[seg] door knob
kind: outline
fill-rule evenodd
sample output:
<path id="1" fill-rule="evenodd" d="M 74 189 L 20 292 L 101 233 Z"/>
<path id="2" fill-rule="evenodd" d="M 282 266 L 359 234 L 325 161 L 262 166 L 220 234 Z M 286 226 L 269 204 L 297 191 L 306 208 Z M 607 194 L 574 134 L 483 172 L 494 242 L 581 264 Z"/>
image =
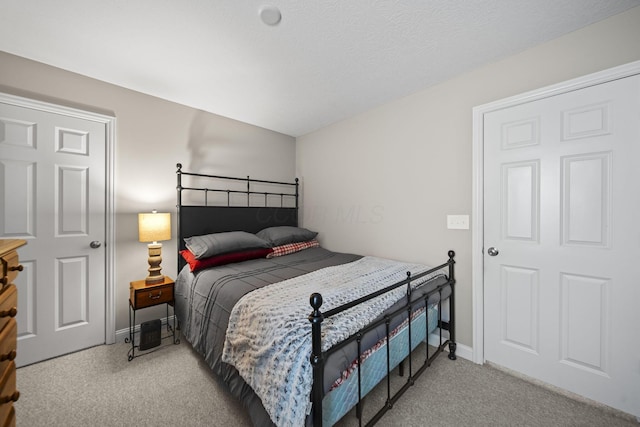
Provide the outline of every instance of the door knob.
<path id="1" fill-rule="evenodd" d="M 498 249 L 494 248 L 495 247 L 491 247 L 489 248 L 488 248 L 487 252 L 489 256 L 497 256 L 499 253 Z"/>
<path id="2" fill-rule="evenodd" d="M 101 246 L 101 242 L 99 241 L 93 241 L 90 243 L 90 247 L 94 249 L 99 248 Z"/>

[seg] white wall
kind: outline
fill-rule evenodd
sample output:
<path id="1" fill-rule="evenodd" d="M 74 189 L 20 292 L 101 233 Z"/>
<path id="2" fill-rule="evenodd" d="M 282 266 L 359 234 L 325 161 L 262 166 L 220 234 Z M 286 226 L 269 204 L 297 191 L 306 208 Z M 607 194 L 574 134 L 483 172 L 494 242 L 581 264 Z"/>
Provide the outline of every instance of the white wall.
<path id="1" fill-rule="evenodd" d="M 319 231 L 321 243 L 331 249 L 427 263 L 431 265 L 445 261 L 447 249 L 457 252 L 457 341 L 470 347 L 472 342 L 471 230 L 447 230 L 446 214 L 470 214 L 472 193 L 472 107 L 640 59 L 640 6 L 624 13 L 521 53 L 481 68 L 297 139 L 297 172 L 303 187 L 303 222 L 306 227 Z"/>
<path id="2" fill-rule="evenodd" d="M 143 279 L 147 274 L 147 246 L 137 240 L 137 213 L 155 210 L 176 213 L 176 163 L 181 162 L 185 171 L 224 174 L 243 177 L 249 174 L 254 178 L 291 181 L 295 176 L 295 139 L 288 136 L 149 96 L 5 53 L 0 51 L 0 91 L 78 108 L 114 115 L 116 119 L 115 195 L 116 199 L 116 330 L 128 328 L 128 302 L 130 281 Z M 176 237 L 171 241 L 163 242 L 163 273 L 175 278 L 177 266 Z M 160 307 L 141 311 L 136 320 L 141 321 L 165 316 L 164 308 Z M 174 214 L 172 235 L 176 235 Z"/>
<path id="3" fill-rule="evenodd" d="M 478 70 L 297 139 L 270 131 L 166 101 L 18 57 L 0 52 L 0 91 L 117 116 L 116 145 L 116 302 L 116 329 L 128 326 L 127 302 L 129 282 L 146 276 L 146 245 L 137 241 L 137 213 L 157 209 L 175 213 L 175 163 L 183 162 L 185 169 L 289 181 L 297 173 L 302 181 L 303 223 L 320 231 L 323 244 L 333 249 L 432 263 L 443 261 L 449 248 L 458 253 L 458 341 L 471 345 L 470 231 L 446 230 L 445 215 L 471 212 L 471 110 L 474 106 L 624 63 L 640 59 L 640 7 L 620 15 Z M 176 276 L 175 240 L 164 243 L 163 272 Z M 163 311 L 149 309 L 138 319 L 160 317 Z"/>

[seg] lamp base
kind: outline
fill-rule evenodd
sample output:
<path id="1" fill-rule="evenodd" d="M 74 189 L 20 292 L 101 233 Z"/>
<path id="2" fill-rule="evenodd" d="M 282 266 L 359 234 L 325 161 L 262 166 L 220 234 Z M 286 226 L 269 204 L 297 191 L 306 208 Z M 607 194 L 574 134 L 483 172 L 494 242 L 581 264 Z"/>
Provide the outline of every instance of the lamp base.
<path id="1" fill-rule="evenodd" d="M 161 275 L 159 276 L 147 276 L 147 278 L 145 278 L 145 284 L 146 286 L 153 285 L 164 282 L 165 277 L 163 276 L 165 275 Z"/>
<path id="2" fill-rule="evenodd" d="M 160 283 L 164 281 L 164 275 L 161 274 L 161 269 L 160 265 L 162 260 L 161 254 L 162 244 L 160 243 L 150 243 L 148 245 L 149 255 L 148 259 L 149 267 L 148 271 L 149 273 L 145 280 L 145 285 L 151 285 Z"/>

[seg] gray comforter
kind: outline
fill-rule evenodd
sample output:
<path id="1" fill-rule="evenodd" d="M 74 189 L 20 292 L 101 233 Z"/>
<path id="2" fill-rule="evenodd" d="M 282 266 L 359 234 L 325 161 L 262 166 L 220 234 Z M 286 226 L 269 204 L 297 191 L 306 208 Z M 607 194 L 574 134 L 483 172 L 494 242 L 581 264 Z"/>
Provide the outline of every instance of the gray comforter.
<path id="1" fill-rule="evenodd" d="M 362 258 L 357 255 L 331 252 L 322 248 L 311 248 L 297 253 L 270 259 L 260 259 L 225 265 L 200 271 L 195 274 L 191 273 L 187 265 L 178 275 L 175 287 L 176 314 L 180 322 L 182 335 L 205 360 L 212 369 L 229 387 L 232 393 L 248 407 L 254 425 L 272 425 L 270 418 L 249 386 L 245 384 L 235 368 L 221 361 L 227 326 L 232 308 L 241 297 L 252 290 L 295 277 L 326 267 L 347 263 Z"/>

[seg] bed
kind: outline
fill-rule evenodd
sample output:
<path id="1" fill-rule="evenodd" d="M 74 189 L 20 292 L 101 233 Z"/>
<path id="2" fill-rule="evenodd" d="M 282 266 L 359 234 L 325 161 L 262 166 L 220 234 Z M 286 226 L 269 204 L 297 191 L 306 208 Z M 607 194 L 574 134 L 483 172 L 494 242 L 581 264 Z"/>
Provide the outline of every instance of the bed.
<path id="1" fill-rule="evenodd" d="M 186 172 L 177 164 L 178 252 L 178 273 L 175 289 L 175 311 L 182 335 L 248 410 L 254 425 L 332 426 L 354 408 L 361 424 L 364 398 L 377 385 L 387 383 L 387 397 L 383 406 L 366 422 L 371 425 L 378 421 L 446 347 L 450 359 L 455 360 L 454 309 L 454 252 L 449 250 L 447 262 L 434 268 L 361 255 L 332 252 L 320 246 L 314 232 L 298 226 L 299 182 L 291 183 L 220 176 Z M 392 393 L 389 378 L 395 368 L 407 381 Z M 420 344 L 435 337 L 435 348 Z M 449 314 L 448 322 L 442 319 L 445 306 Z M 220 189 L 221 181 L 229 185 Z"/>

